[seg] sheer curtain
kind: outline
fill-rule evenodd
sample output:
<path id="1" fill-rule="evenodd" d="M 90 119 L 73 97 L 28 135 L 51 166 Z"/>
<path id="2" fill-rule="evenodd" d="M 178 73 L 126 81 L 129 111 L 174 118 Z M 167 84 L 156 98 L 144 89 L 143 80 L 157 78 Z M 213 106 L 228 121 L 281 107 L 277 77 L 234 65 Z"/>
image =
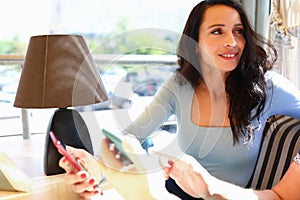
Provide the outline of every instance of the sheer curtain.
<path id="1" fill-rule="evenodd" d="M 274 69 L 278 72 L 282 74 L 289 79 L 300 89 L 300 0 L 273 0 L 272 2 L 271 11 L 268 28 L 268 36 L 271 41 L 273 41 L 274 45 L 278 51 L 279 57 Z"/>
<path id="2" fill-rule="evenodd" d="M 254 26 L 256 31 L 268 38 L 272 41 L 277 50 L 279 55 L 274 70 L 288 78 L 290 80 L 300 89 L 300 0 L 240 0 L 240 1 L 247 12 L 251 21 L 252 25 Z"/>

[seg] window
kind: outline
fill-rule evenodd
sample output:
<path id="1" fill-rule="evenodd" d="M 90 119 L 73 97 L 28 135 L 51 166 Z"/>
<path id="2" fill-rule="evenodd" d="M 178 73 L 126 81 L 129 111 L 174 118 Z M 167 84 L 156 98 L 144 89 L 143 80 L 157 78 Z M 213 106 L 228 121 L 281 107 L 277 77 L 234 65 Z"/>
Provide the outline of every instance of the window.
<path id="1" fill-rule="evenodd" d="M 130 105 L 133 96 L 145 99 L 154 94 L 162 83 L 176 67 L 176 60 L 174 56 L 178 39 L 190 11 L 199 1 L 193 0 L 182 1 L 182 0 L 167 1 L 151 0 L 132 0 L 128 1 L 116 0 L 109 1 L 99 0 L 63 0 L 30 0 L 26 1 L 10 0 L 1 5 L 6 8 L 0 13 L 0 17 L 6 20 L 0 20 L 1 29 L 0 38 L 0 68 L 1 84 L 0 108 L 1 118 L 0 135 L 8 135 L 21 134 L 22 130 L 21 117 L 20 119 L 21 109 L 12 107 L 21 70 L 21 66 L 30 36 L 46 34 L 81 34 L 86 38 L 89 46 L 97 62 L 98 67 L 111 98 L 108 107 L 126 108 Z M 29 109 L 30 123 L 30 132 L 35 133 L 45 132 L 52 110 L 44 109 Z M 116 61 L 108 64 L 99 59 L 104 54 L 120 55 Z M 103 110 L 104 104 L 91 107 L 81 107 L 82 111 L 89 109 L 96 110 Z M 121 88 L 130 88 L 134 91 L 132 96 L 126 96 Z M 131 55 L 131 62 L 119 62 Z M 153 62 L 153 59 L 161 60 L 161 62 Z M 144 62 L 140 63 L 141 57 Z M 119 89 L 114 87 L 118 85 Z"/>

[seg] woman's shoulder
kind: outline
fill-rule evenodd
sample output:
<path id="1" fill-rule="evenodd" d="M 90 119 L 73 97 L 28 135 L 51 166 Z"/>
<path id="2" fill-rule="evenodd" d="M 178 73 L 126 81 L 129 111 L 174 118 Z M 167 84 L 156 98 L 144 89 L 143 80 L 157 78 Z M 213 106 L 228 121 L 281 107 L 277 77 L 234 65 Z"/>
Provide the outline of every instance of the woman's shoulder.
<path id="1" fill-rule="evenodd" d="M 265 77 L 266 81 L 273 81 L 279 79 L 284 78 L 283 76 L 275 71 L 270 70 L 265 73 Z"/>
<path id="2" fill-rule="evenodd" d="M 289 86 L 293 85 L 293 83 L 285 77 L 282 75 L 274 71 L 269 71 L 265 73 L 265 80 L 267 84 L 267 85 L 272 84 L 272 86 L 278 87 L 276 86 L 282 87 Z"/>
<path id="3" fill-rule="evenodd" d="M 178 96 L 179 95 L 187 95 L 194 91 L 193 90 L 191 86 L 187 80 L 180 74 L 176 72 L 170 76 L 164 83 L 160 88 L 156 95 L 157 96 L 174 95 Z"/>
<path id="4" fill-rule="evenodd" d="M 269 91 L 272 91 L 273 95 L 274 93 L 281 94 L 282 97 L 295 96 L 296 96 L 298 100 L 300 97 L 300 92 L 296 85 L 287 78 L 284 76 L 276 72 L 272 71 L 268 71 L 265 75 L 266 84 Z"/>
<path id="5" fill-rule="evenodd" d="M 175 88 L 179 88 L 186 87 L 191 88 L 191 86 L 187 79 L 182 75 L 178 72 L 174 72 L 165 83 L 164 85 L 168 87 Z"/>

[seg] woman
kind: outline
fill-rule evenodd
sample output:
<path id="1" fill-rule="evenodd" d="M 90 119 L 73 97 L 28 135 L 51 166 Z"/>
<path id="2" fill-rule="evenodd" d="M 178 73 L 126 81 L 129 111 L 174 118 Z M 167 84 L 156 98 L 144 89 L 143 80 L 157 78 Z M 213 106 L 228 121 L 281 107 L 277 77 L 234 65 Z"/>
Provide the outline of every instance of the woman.
<path id="1" fill-rule="evenodd" d="M 190 14 L 178 46 L 179 69 L 160 89 L 150 104 L 135 122 L 123 132 L 134 135 L 146 146 L 148 140 L 144 140 L 174 113 L 177 119 L 177 140 L 182 151 L 192 156 L 214 177 L 245 187 L 249 180 L 254 168 L 262 138 L 265 124 L 269 117 L 276 114 L 288 115 L 300 119 L 300 93 L 289 81 L 277 74 L 270 71 L 276 59 L 276 51 L 270 44 L 266 42 L 252 29 L 249 21 L 244 11 L 239 3 L 233 0 L 205 0 L 196 5 Z M 178 187 L 173 179 L 169 179 L 165 184 L 169 192 L 174 193 L 184 200 L 192 198 Z M 263 50 L 268 47 L 269 53 Z"/>

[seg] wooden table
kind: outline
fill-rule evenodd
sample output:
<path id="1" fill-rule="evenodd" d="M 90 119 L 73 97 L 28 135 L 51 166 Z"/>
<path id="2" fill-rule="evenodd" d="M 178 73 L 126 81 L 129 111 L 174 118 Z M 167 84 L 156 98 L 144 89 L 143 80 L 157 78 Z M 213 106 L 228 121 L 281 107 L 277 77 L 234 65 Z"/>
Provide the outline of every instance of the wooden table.
<path id="1" fill-rule="evenodd" d="M 47 200 L 58 199 L 56 200 L 63 199 L 68 199 L 73 200 L 79 199 L 77 195 L 71 190 L 70 186 L 65 184 L 64 181 L 63 175 L 57 175 L 53 176 L 45 176 L 37 177 L 32 179 L 32 191 L 30 192 L 16 192 L 0 191 L 0 200 L 4 199 L 25 200 L 36 200 L 40 199 Z"/>
<path id="2" fill-rule="evenodd" d="M 0 191 L 0 199 L 3 200 L 80 200 L 81 198 L 76 194 L 72 190 L 70 186 L 65 184 L 64 179 L 64 175 L 55 175 L 53 176 L 45 176 L 39 177 L 32 179 L 32 191 L 27 193 L 23 192 L 16 192 Z M 115 189 L 110 188 L 108 184 L 104 183 L 101 187 L 103 191 L 103 196 L 96 196 L 90 199 L 92 200 L 125 200 Z"/>

